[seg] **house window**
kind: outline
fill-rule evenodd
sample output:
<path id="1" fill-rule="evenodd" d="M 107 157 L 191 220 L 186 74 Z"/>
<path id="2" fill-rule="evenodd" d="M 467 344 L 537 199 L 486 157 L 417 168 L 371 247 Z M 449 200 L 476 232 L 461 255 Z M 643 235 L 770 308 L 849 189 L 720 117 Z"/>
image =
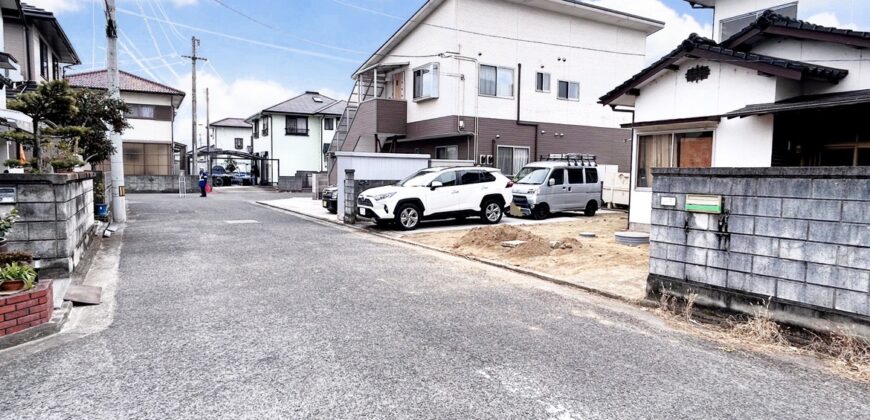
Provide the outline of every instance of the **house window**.
<path id="1" fill-rule="evenodd" d="M 60 63 L 57 56 L 56 55 L 52 55 L 52 68 L 53 80 L 59 80 L 62 78 L 60 72 Z"/>
<path id="2" fill-rule="evenodd" d="M 254 121 L 253 119 L 253 138 L 259 138 L 259 119 L 255 119 Z"/>
<path id="3" fill-rule="evenodd" d="M 720 40 L 723 41 L 734 35 L 756 21 L 767 9 L 725 19 L 720 21 Z M 769 8 L 778 14 L 792 18 L 797 18 L 797 2 L 791 3 Z"/>
<path id="4" fill-rule="evenodd" d="M 579 101 L 579 83 L 575 82 L 565 81 L 558 81 L 558 99 L 568 100 Z"/>
<path id="5" fill-rule="evenodd" d="M 263 118 L 262 123 L 262 134 L 263 136 L 267 136 L 269 133 L 269 119 L 267 118 Z"/>
<path id="6" fill-rule="evenodd" d="M 414 70 L 414 100 L 417 101 L 435 98 L 438 98 L 439 80 L 439 67 L 438 63 L 431 63 Z"/>
<path id="7" fill-rule="evenodd" d="M 702 168 L 711 167 L 712 157 L 713 132 L 701 132 L 681 133 L 671 134 L 643 135 L 638 137 L 637 176 L 636 187 L 641 188 L 652 188 L 652 168 L 659 168 L 675 167 L 684 168 Z"/>
<path id="8" fill-rule="evenodd" d="M 128 104 L 129 111 L 127 114 L 127 118 L 136 119 L 155 119 L 156 106 L 152 105 L 134 104 Z"/>
<path id="9" fill-rule="evenodd" d="M 485 96 L 508 97 L 513 97 L 514 78 L 513 78 L 514 72 L 512 68 L 500 67 L 484 65 L 480 65 L 479 74 L 479 94 Z"/>
<path id="10" fill-rule="evenodd" d="M 518 173 L 520 169 L 529 162 L 530 150 L 528 147 L 498 146 L 497 148 L 496 165 L 504 175 L 512 176 Z"/>
<path id="11" fill-rule="evenodd" d="M 308 117 L 303 117 L 287 116 L 286 118 L 285 131 L 286 135 L 308 136 Z"/>
<path id="12" fill-rule="evenodd" d="M 234 145 L 235 149 L 240 150 L 242 150 L 244 146 L 243 143 L 243 138 L 235 138 L 234 141 Z"/>
<path id="13" fill-rule="evenodd" d="M 550 92 L 550 73 L 536 72 L 536 92 Z"/>
<path id="14" fill-rule="evenodd" d="M 457 160 L 459 157 L 459 153 L 458 146 L 454 145 L 449 146 L 440 146 L 435 148 L 436 154 L 435 158 L 438 159 L 453 160 Z"/>
<path id="15" fill-rule="evenodd" d="M 40 59 L 40 73 L 43 78 L 47 80 L 49 79 L 49 59 L 48 48 L 44 41 L 40 41 L 39 49 Z"/>
<path id="16" fill-rule="evenodd" d="M 334 121 L 336 121 L 332 118 L 325 118 L 324 121 L 324 130 L 330 130 L 328 131 L 334 130 Z"/>

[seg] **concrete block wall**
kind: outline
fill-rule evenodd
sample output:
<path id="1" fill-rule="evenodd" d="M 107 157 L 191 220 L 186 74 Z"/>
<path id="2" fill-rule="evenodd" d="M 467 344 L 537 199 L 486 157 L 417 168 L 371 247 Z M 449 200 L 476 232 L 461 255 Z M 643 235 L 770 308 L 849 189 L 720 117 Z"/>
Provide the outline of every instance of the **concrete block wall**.
<path id="1" fill-rule="evenodd" d="M 870 178 L 870 167 L 826 167 L 822 168 L 750 168 L 660 169 L 654 171 L 650 258 L 651 282 L 667 279 L 711 286 L 720 290 L 771 298 L 778 303 L 870 320 Z M 685 212 L 685 199 L 688 194 L 722 195 L 724 215 Z M 677 205 L 670 207 L 662 205 L 662 197 L 674 197 Z"/>
<path id="2" fill-rule="evenodd" d="M 49 274 L 60 277 L 66 275 L 75 268 L 91 239 L 94 227 L 93 186 L 93 175 L 89 173 L 73 173 L 69 174 L 0 174 L 0 187 L 14 187 L 16 191 L 15 203 L 0 204 L 0 211 L 7 212 L 13 207 L 17 208 L 21 216 L 7 235 L 9 251 L 25 251 L 33 254 L 35 266 L 40 269 L 40 277 Z"/>
<path id="3" fill-rule="evenodd" d="M 125 175 L 125 188 L 128 193 L 179 193 L 179 175 Z M 188 193 L 198 193 L 198 175 L 189 175 L 183 177 Z"/>

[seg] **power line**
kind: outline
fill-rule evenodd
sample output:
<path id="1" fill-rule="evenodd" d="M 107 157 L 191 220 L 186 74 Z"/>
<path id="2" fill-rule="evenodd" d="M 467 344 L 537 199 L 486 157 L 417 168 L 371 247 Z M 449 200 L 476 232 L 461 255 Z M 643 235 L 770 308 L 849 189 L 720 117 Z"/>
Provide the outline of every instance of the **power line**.
<path id="1" fill-rule="evenodd" d="M 405 20 L 404 18 L 394 15 L 389 14 L 379 11 L 372 9 L 367 8 L 353 4 L 338 0 L 331 0 L 334 2 L 341 5 L 351 8 L 363 11 L 370 13 L 387 17 L 399 20 Z"/>
<path id="2" fill-rule="evenodd" d="M 212 0 L 217 4 L 249 20 L 269 29 L 289 36 L 294 39 L 309 43 L 313 45 L 319 46 L 345 52 L 357 54 L 367 54 L 367 52 L 345 48 L 333 45 L 323 43 L 299 36 L 255 18 L 227 4 L 221 0 Z"/>
<path id="3" fill-rule="evenodd" d="M 300 54 L 333 60 L 358 64 L 359 60 L 323 53 L 300 49 L 265 42 L 241 37 L 227 34 L 198 27 L 169 21 L 145 15 L 129 10 L 118 8 L 117 11 L 128 15 L 136 16 L 155 21 L 167 23 L 180 27 L 208 34 L 238 41 L 245 42 L 257 45 Z"/>
<path id="4" fill-rule="evenodd" d="M 147 19 L 143 19 L 148 33 L 156 52 L 158 56 L 162 56 L 162 53 L 160 49 L 159 44 L 156 39 L 153 33 L 150 23 Z M 176 79 L 180 79 L 180 77 L 173 67 L 168 66 L 169 71 L 171 72 Z M 136 0 L 137 5 L 141 13 L 144 15 L 145 13 L 144 9 L 140 0 Z M 165 64 L 167 64 L 167 61 L 161 57 L 160 60 Z"/>
<path id="5" fill-rule="evenodd" d="M 177 30 L 176 25 L 173 21 L 171 21 L 161 3 L 159 0 L 151 0 L 152 4 L 155 5 L 160 12 L 161 16 L 166 20 L 166 22 L 170 24 L 170 28 L 175 35 L 182 41 L 186 41 L 186 38 Z"/>

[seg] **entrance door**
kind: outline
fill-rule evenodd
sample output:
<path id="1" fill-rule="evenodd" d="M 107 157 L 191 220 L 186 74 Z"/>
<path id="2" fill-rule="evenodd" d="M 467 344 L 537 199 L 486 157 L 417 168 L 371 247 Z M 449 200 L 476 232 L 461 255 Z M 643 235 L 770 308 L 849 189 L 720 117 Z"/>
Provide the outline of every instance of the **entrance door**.
<path id="1" fill-rule="evenodd" d="M 404 100 L 404 72 L 400 72 L 393 75 L 393 80 L 392 99 L 399 100 Z"/>

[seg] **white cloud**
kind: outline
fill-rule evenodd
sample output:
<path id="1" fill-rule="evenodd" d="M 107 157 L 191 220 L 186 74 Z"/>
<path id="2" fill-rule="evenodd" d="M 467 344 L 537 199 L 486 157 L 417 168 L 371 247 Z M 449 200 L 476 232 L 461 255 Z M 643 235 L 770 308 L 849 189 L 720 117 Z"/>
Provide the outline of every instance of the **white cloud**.
<path id="1" fill-rule="evenodd" d="M 589 2 L 596 5 L 658 20 L 665 23 L 665 28 L 647 38 L 646 57 L 647 62 L 655 61 L 675 48 L 693 32 L 709 38 L 712 34 L 712 25 L 699 23 L 693 16 L 686 14 L 680 14 L 659 0 L 634 0 L 630 1 L 620 0 L 595 0 Z"/>
<path id="2" fill-rule="evenodd" d="M 205 138 L 206 105 L 205 96 L 205 89 L 209 88 L 210 121 L 216 121 L 229 117 L 247 118 L 258 111 L 273 105 L 297 95 L 302 92 L 286 87 L 275 81 L 250 79 L 240 79 L 224 82 L 215 73 L 200 69 L 197 73 L 198 111 L 197 116 L 198 124 L 202 124 L 198 131 L 203 142 Z M 179 74 L 179 78 L 171 85 L 187 93 L 182 106 L 178 109 L 175 124 L 175 140 L 182 143 L 190 144 L 191 130 L 191 73 Z"/>
<path id="3" fill-rule="evenodd" d="M 841 22 L 837 14 L 830 12 L 821 12 L 807 17 L 803 20 L 819 25 L 844 29 L 858 30 L 863 31 L 868 30 L 853 22 Z"/>

